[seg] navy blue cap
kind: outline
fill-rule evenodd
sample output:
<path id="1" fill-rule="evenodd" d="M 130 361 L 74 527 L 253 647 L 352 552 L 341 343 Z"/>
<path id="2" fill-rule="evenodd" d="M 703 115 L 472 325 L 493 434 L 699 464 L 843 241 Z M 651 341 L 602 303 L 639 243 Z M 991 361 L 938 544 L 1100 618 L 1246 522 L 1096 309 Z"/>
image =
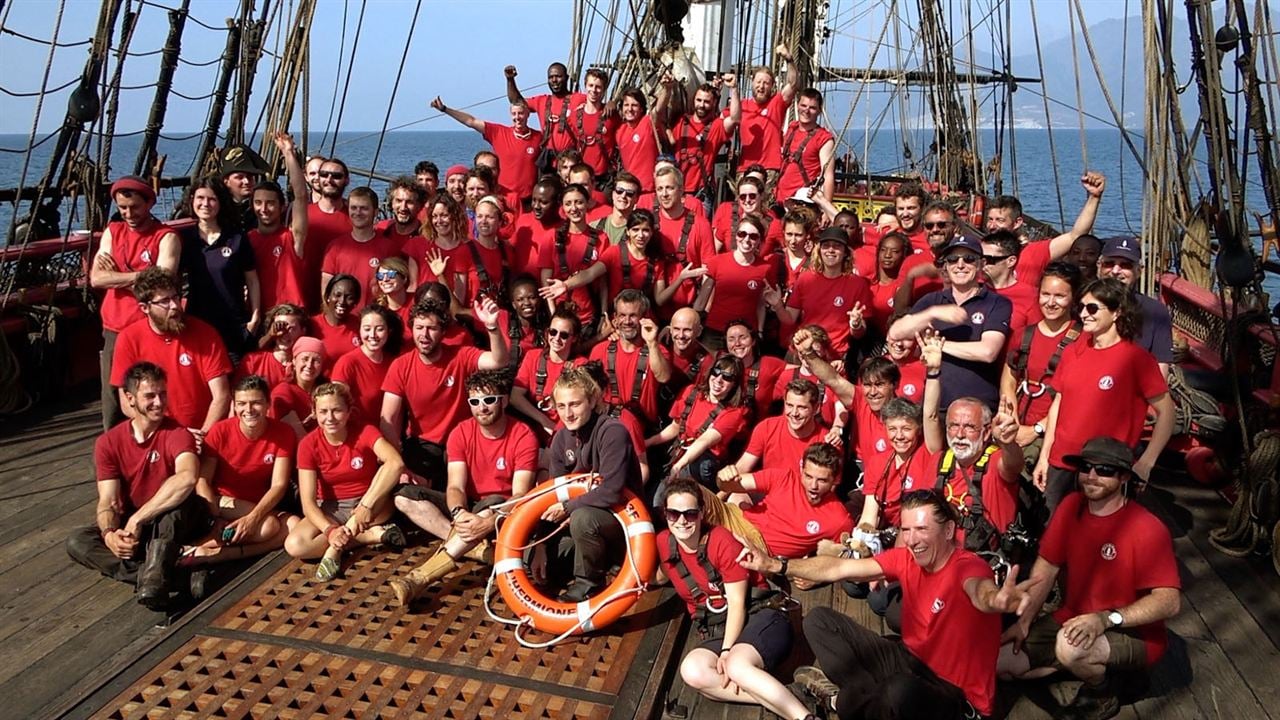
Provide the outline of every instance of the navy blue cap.
<path id="1" fill-rule="evenodd" d="M 1141 263 L 1142 255 L 1140 243 L 1136 237 L 1128 236 L 1121 236 L 1108 239 L 1104 242 L 1100 257 L 1105 258 L 1121 258 L 1129 260 L 1136 264 Z"/>
<path id="2" fill-rule="evenodd" d="M 962 249 L 968 250 L 981 257 L 983 252 L 980 242 L 977 238 L 964 234 L 960 234 L 950 240 L 943 249 L 939 257 L 945 257 L 954 251 Z"/>

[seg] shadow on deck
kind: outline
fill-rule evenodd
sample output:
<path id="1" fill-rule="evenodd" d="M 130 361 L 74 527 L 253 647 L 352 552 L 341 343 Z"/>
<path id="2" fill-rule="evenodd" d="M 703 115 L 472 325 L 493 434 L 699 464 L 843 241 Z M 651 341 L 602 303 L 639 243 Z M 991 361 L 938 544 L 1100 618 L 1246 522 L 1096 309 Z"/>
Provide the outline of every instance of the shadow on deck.
<path id="1" fill-rule="evenodd" d="M 615 632 L 539 653 L 518 647 L 505 629 L 485 619 L 474 600 L 484 589 L 479 574 L 455 573 L 438 591 L 458 598 L 413 607 L 413 613 L 390 608 L 378 590 L 384 578 L 426 555 L 427 548 L 363 555 L 346 580 L 323 588 L 306 581 L 307 568 L 278 555 L 263 559 L 195 611 L 173 622 L 134 603 L 131 587 L 95 575 L 69 561 L 61 544 L 72 528 L 93 521 L 92 445 L 99 424 L 96 403 L 53 408 L 38 418 L 0 421 L 0 599 L 0 692 L 6 717 L 177 715 L 197 711 L 222 717 L 396 714 L 428 710 L 453 717 L 633 717 L 660 716 L 667 696 L 685 708 L 688 718 L 769 718 L 765 711 L 702 701 L 681 684 L 674 668 L 697 639 L 684 622 L 672 622 L 675 604 L 648 600 L 640 620 L 614 627 Z M 1144 498 L 1172 528 L 1184 583 L 1183 611 L 1170 623 L 1172 642 L 1143 700 L 1122 709 L 1123 718 L 1280 718 L 1280 650 L 1280 582 L 1263 559 L 1231 559 L 1210 549 L 1205 535 L 1224 520 L 1227 509 L 1215 492 L 1177 480 Z M 847 598 L 838 588 L 828 587 L 798 594 L 804 608 L 828 604 L 879 631 L 881 624 L 863 602 Z M 1052 699 L 1009 686 L 1010 718 L 1051 718 Z M 782 674 L 812 659 L 802 642 Z"/>

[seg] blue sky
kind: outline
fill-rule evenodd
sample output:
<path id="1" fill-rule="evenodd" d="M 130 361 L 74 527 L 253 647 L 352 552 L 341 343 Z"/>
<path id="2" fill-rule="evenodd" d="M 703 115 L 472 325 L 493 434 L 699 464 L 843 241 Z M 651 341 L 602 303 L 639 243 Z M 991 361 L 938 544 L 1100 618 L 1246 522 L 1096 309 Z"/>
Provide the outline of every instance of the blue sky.
<path id="1" fill-rule="evenodd" d="M 428 105 L 437 93 L 453 106 L 462 106 L 503 96 L 503 67 L 510 62 L 521 68 L 521 86 L 541 86 L 545 64 L 568 54 L 572 20 L 573 0 L 424 0 L 399 92 L 391 106 L 391 125 L 423 130 L 458 129 L 450 119 L 437 117 Z M 343 130 L 376 130 L 382 125 L 415 5 L 414 0 L 369 0 L 341 126 Z M 311 129 L 323 129 L 328 118 L 340 48 L 349 53 L 360 0 L 322 0 L 312 33 L 313 65 Z M 59 3 L 66 2 L 58 38 L 64 43 L 87 40 L 92 34 L 100 4 L 94 0 L 9 0 L 4 9 L 4 28 L 39 38 L 51 38 Z M 831 25 L 837 28 L 834 65 L 852 64 L 880 28 L 873 2 L 833 1 Z M 11 92 L 29 93 L 40 89 L 48 48 L 7 34 L 0 35 L 0 86 Z M 181 57 L 194 63 L 210 62 L 220 56 L 226 36 L 188 21 Z M 143 53 L 161 48 L 168 29 L 167 13 L 158 5 L 145 4 L 130 50 Z M 209 101 L 191 101 L 171 96 L 165 130 L 168 135 L 202 128 Z M 36 100 L 0 94 L 0 133 L 30 133 Z M 153 100 L 153 89 L 123 90 L 118 133 L 142 129 Z M 1041 1 L 1036 6 L 1043 43 L 1067 35 L 1069 3 L 1064 0 Z M 79 76 L 85 57 L 85 47 L 60 48 L 49 73 L 48 87 L 57 87 Z M 211 91 L 218 64 L 203 67 L 180 65 L 174 86 L 195 97 Z M 1140 12 L 1139 0 L 1084 0 L 1085 12 L 1090 23 Z M 237 10 L 236 0 L 193 0 L 192 19 L 217 27 Z M 125 64 L 123 87 L 154 83 L 159 56 L 130 58 Z M 1028 0 L 1012 0 L 1015 54 L 1032 50 Z M 70 89 L 46 97 L 37 132 L 48 133 L 60 124 Z M 500 101 L 477 107 L 477 115 L 501 119 L 506 113 Z M 272 71 L 265 58 L 254 94 L 260 98 Z M 971 6 L 973 14 L 986 13 L 992 0 L 975 0 Z M 344 7 L 347 11 L 348 36 L 345 45 L 340 41 Z M 156 0 L 160 4 L 176 6 L 179 0 Z"/>

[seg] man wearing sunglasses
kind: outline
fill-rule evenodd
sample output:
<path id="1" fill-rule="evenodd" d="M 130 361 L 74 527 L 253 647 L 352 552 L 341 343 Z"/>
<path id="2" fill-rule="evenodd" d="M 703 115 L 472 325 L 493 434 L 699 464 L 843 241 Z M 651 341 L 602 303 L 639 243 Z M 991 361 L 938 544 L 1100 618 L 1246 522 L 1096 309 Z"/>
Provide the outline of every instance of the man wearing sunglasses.
<path id="1" fill-rule="evenodd" d="M 406 606 L 428 586 L 453 570 L 457 561 L 465 556 L 484 560 L 489 538 L 494 532 L 497 518 L 491 507 L 512 498 L 524 495 L 532 486 L 538 465 L 538 443 L 532 431 L 523 423 L 512 420 L 506 415 L 512 381 L 504 371 L 484 370 L 475 373 L 466 379 L 467 401 L 471 415 L 450 432 L 447 442 L 447 487 L 444 493 L 417 485 L 405 485 L 395 499 L 396 506 L 418 526 L 444 541 L 433 557 L 405 576 L 390 581 L 399 606 Z"/>
<path id="2" fill-rule="evenodd" d="M 1080 491 L 1065 498 L 1053 516 L 1040 543 L 1040 555 L 1029 579 L 1031 600 L 1026 612 L 1005 632 L 999 667 L 1001 673 L 1021 678 L 1043 677 L 1063 668 L 1085 682 L 1071 709 L 1078 718 L 1110 718 L 1119 711 L 1114 673 L 1144 671 L 1160 658 L 1168 643 L 1164 622 L 1180 610 L 1180 581 L 1170 533 L 1160 520 L 1128 496 L 1139 491 L 1142 481 L 1133 472 L 1133 453 L 1123 442 L 1109 437 L 1096 437 L 1086 442 L 1079 454 L 1065 458 L 1077 471 Z M 1062 604 L 1058 611 L 1036 618 L 1048 594 L 1062 570 L 1066 570 Z"/>
<path id="3" fill-rule="evenodd" d="M 1170 365 L 1174 362 L 1171 318 L 1168 308 L 1158 299 L 1137 292 L 1137 284 L 1142 268 L 1142 258 L 1139 240 L 1134 237 L 1122 236 L 1106 239 L 1097 265 L 1099 278 L 1116 278 L 1129 289 L 1131 297 L 1141 310 L 1141 323 L 1138 337 L 1134 339 L 1134 343 L 1150 352 L 1157 360 L 1162 374 L 1167 378 Z"/>
<path id="4" fill-rule="evenodd" d="M 326 248 L 336 239 L 351 234 L 352 226 L 344 196 L 349 180 L 348 168 L 339 158 L 329 158 L 322 163 L 317 175 L 320 195 L 318 200 L 307 206 L 308 225 L 303 256 L 304 275 L 303 286 L 308 310 L 315 312 L 320 309 L 321 269 Z"/>
<path id="5" fill-rule="evenodd" d="M 940 378 L 942 387 L 941 406 L 947 408 L 954 399 L 967 396 L 976 397 L 991 408 L 996 408 L 1000 373 L 998 359 L 1008 336 L 1012 309 L 1010 301 L 979 281 L 983 268 L 982 245 L 973 237 L 959 236 L 946 245 L 939 257 L 948 288 L 924 295 L 912 308 L 911 312 L 898 320 L 889 329 L 888 338 L 890 342 L 915 337 L 921 333 L 936 332 L 946 339 Z"/>

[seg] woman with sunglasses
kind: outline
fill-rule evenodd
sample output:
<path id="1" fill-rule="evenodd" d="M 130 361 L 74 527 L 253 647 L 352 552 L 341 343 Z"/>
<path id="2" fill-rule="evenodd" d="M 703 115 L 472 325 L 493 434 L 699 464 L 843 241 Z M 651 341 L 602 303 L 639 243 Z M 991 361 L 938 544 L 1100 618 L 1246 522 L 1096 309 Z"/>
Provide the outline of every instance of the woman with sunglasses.
<path id="1" fill-rule="evenodd" d="M 1074 486 L 1077 471 L 1064 458 L 1079 454 L 1085 442 L 1099 433 L 1099 420 L 1105 418 L 1102 429 L 1131 448 L 1139 446 L 1149 409 L 1157 416 L 1148 445 L 1133 465 L 1133 473 L 1145 483 L 1172 433 L 1175 409 L 1165 380 L 1153 355 L 1134 343 L 1142 319 L 1126 287 L 1116 279 L 1098 279 L 1083 287 L 1079 309 L 1083 331 L 1088 337 L 1069 346 L 1048 385 L 1056 392 L 1046 417 L 1043 447 L 1032 476 L 1035 483 L 1044 493 L 1050 512 Z"/>
<path id="2" fill-rule="evenodd" d="M 340 576 L 342 554 L 358 545 L 383 544 L 392 549 L 403 549 L 406 539 L 399 527 L 388 521 L 394 508 L 391 495 L 405 468 L 397 449 L 380 434 L 376 424 L 365 424 L 352 420 L 352 398 L 347 387 L 340 383 L 325 383 L 313 391 L 314 412 L 319 426 L 299 442 L 297 458 L 299 495 L 304 517 L 292 530 L 285 541 L 285 549 L 293 557 L 306 559 L 321 558 L 315 578 L 323 583 Z"/>
<path id="3" fill-rule="evenodd" d="M 763 177 L 748 170 L 737 181 L 737 198 L 722 202 L 716 209 L 712 217 L 712 225 L 713 237 L 717 248 L 732 248 L 734 243 L 734 235 L 741 219 L 749 215 L 760 216 L 766 220 L 766 228 L 765 237 L 761 247 L 761 254 L 770 254 L 776 251 L 782 242 L 784 230 L 782 223 L 776 222 L 768 212 L 765 202 Z"/>
<path id="4" fill-rule="evenodd" d="M 825 330 L 829 340 L 829 349 L 838 357 L 843 357 L 849 346 L 851 338 L 859 339 L 865 335 L 873 300 L 870 285 L 865 279 L 852 273 L 853 261 L 846 231 L 833 227 L 820 234 L 810 262 L 810 270 L 800 274 L 790 286 L 791 290 L 784 300 L 781 292 L 775 288 L 766 289 L 765 301 L 781 321 L 784 330 L 783 347 L 790 345 L 785 328 L 814 323 Z"/>
<path id="5" fill-rule="evenodd" d="M 617 246 L 622 244 L 628 229 L 630 216 L 637 206 L 637 202 L 640 192 L 640 183 L 635 177 L 623 169 L 615 175 L 611 196 L 610 212 L 590 223 L 597 229 L 603 232 L 609 239 L 610 246 Z"/>
<path id="6" fill-rule="evenodd" d="M 406 346 L 412 342 L 411 331 L 408 326 L 409 318 L 414 302 L 414 293 L 411 287 L 408 261 L 400 257 L 390 257 L 382 260 L 375 274 L 376 292 L 374 303 L 384 307 L 396 314 L 399 319 L 402 333 L 401 346 Z"/>
<path id="7" fill-rule="evenodd" d="M 352 310 L 359 304 L 362 294 L 359 281 L 351 275 L 339 274 L 333 276 L 324 288 L 323 311 L 311 318 L 311 324 L 315 330 L 315 334 L 323 343 L 326 364 L 323 369 L 327 373 L 339 357 L 360 344 L 358 319 L 352 314 Z"/>
<path id="8" fill-rule="evenodd" d="M 779 282 L 779 268 L 774 258 L 763 258 L 758 254 L 766 230 L 763 222 L 757 215 L 741 218 L 736 232 L 733 252 L 720 254 L 705 260 L 706 272 L 698 295 L 693 305 L 695 310 L 707 312 L 704 325 L 703 342 L 710 348 L 718 350 L 724 348 L 724 334 L 729 321 L 736 318 L 755 318 L 754 331 L 763 332 L 765 312 L 764 294 L 767 288 Z"/>
<path id="9" fill-rule="evenodd" d="M 344 383 L 351 392 L 358 417 L 362 422 L 376 423 L 380 416 L 382 401 L 382 382 L 391 363 L 399 354 L 401 342 L 400 320 L 394 312 L 380 305 L 368 305 L 359 313 L 359 323 L 361 344 L 338 360 L 331 375 L 332 381 Z"/>
<path id="10" fill-rule="evenodd" d="M 521 362 L 511 394 L 511 407 L 523 414 L 544 431 L 546 440 L 555 432 L 559 419 L 555 411 L 552 393 L 556 381 L 566 367 L 572 367 L 576 352 L 575 344 L 581 330 L 581 322 L 574 311 L 566 305 L 558 308 L 552 316 L 549 327 L 545 331 L 545 347 L 536 348 L 528 352 Z"/>
<path id="11" fill-rule="evenodd" d="M 669 469 L 669 478 L 688 476 L 712 490 L 716 489 L 716 474 L 723 465 L 731 446 L 745 433 L 748 423 L 748 409 L 744 406 L 742 388 L 743 370 L 741 361 L 729 354 L 716 360 L 705 377 L 685 390 L 672 407 L 670 414 L 670 423 L 657 434 L 646 440 L 646 448 L 671 442 L 670 456 L 673 461 Z"/>
<path id="12" fill-rule="evenodd" d="M 705 522 L 699 485 L 687 479 L 675 479 L 668 485 L 661 501 L 667 527 L 657 537 L 661 571 L 668 577 L 705 639 L 681 661 L 680 672 L 684 682 L 707 698 L 723 702 L 759 704 L 783 718 L 802 720 L 813 717 L 806 708 L 770 671 L 787 658 L 793 640 L 790 622 L 782 610 L 764 606 L 770 588 L 762 575 L 744 569 L 736 562 L 744 547 L 728 529 Z"/>
<path id="13" fill-rule="evenodd" d="M 450 278 L 459 268 L 460 255 L 465 254 L 468 250 L 463 246 L 468 239 L 468 222 L 464 206 L 446 193 L 438 193 L 428 206 L 428 222 L 423 224 L 420 235 L 416 236 L 405 243 L 403 250 L 409 260 L 410 275 L 409 287 L 416 288 L 427 282 Z"/>
<path id="14" fill-rule="evenodd" d="M 871 310 L 868 314 L 871 322 L 881 338 L 887 334 L 890 319 L 894 316 L 894 297 L 899 287 L 905 279 L 900 272 L 903 264 L 910 251 L 910 242 L 908 237 L 899 231 L 893 230 L 884 234 L 877 243 L 877 252 L 876 273 L 871 284 L 872 301 Z M 903 308 L 904 312 L 910 308 Z"/>
<path id="15" fill-rule="evenodd" d="M 322 382 L 326 351 L 321 340 L 313 337 L 300 337 L 291 347 L 292 376 L 288 381 L 277 385 L 271 390 L 269 416 L 293 428 L 299 439 L 316 428 L 311 393 Z"/>

